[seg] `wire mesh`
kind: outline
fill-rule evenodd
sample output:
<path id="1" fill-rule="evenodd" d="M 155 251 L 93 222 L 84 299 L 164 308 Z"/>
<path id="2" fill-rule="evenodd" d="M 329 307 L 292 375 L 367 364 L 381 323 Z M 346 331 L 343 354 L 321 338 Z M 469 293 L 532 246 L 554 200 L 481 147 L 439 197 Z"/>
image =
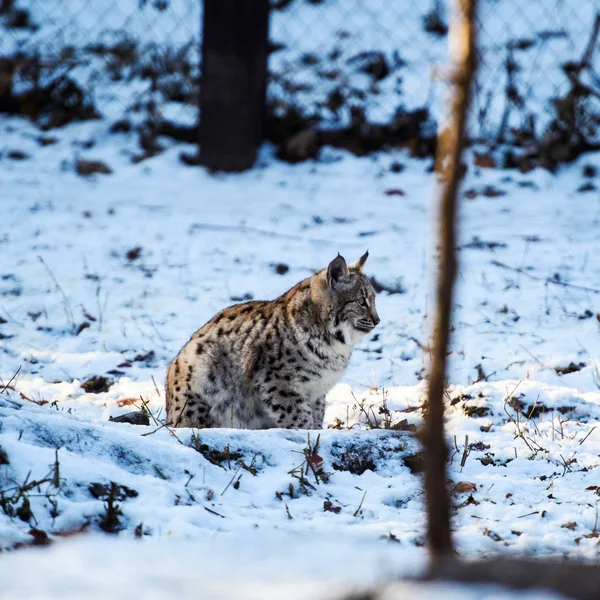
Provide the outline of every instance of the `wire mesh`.
<path id="1" fill-rule="evenodd" d="M 443 99 L 447 43 L 447 5 L 439 0 L 272 0 L 268 101 L 273 110 L 282 114 L 291 109 L 331 126 L 348 123 L 357 106 L 371 122 L 388 122 L 399 111 L 425 107 L 438 118 Z M 99 113 L 110 118 L 159 116 L 190 124 L 196 122 L 201 72 L 200 51 L 202 0 L 0 0 L 0 59 L 12 59 L 16 86 L 22 89 L 59 77 L 68 77 L 91 99 Z M 597 10 L 597 0 L 538 0 L 481 0 L 479 18 L 479 50 L 480 66 L 475 92 L 475 133 L 481 138 L 500 135 L 505 128 L 530 126 L 533 119 L 542 124 L 552 109 L 552 100 L 570 89 L 563 65 L 582 58 Z M 599 62 L 600 50 L 595 49 L 591 68 Z"/>

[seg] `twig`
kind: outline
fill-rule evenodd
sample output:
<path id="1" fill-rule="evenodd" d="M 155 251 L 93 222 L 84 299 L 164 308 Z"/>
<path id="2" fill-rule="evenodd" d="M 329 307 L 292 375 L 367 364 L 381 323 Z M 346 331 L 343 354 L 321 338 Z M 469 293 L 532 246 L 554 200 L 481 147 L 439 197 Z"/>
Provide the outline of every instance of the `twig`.
<path id="1" fill-rule="evenodd" d="M 416 337 L 410 335 L 407 339 L 414 342 L 422 351 L 428 354 L 431 353 L 432 348 L 431 347 L 426 345 L 419 341 Z"/>
<path id="2" fill-rule="evenodd" d="M 549 285 L 549 283 L 580 290 L 596 294 L 600 294 L 600 289 L 592 288 L 562 281 L 546 277 L 546 278 L 534 275 L 523 269 L 518 267 L 513 267 L 497 260 L 493 260 L 489 263 L 498 267 L 517 272 L 537 281 L 541 281 Z"/>
<path id="3" fill-rule="evenodd" d="M 600 13 L 596 14 L 596 15 L 594 24 L 590 38 L 581 60 L 577 66 L 577 75 L 585 68 L 590 66 L 593 53 L 596 44 L 597 38 L 600 32 Z"/>
<path id="4" fill-rule="evenodd" d="M 181 420 L 183 416 L 188 404 L 189 398 L 186 397 L 186 399 L 182 408 L 179 412 L 174 427 L 178 427 Z"/>
<path id="5" fill-rule="evenodd" d="M 156 425 L 161 425 L 159 422 L 154 416 L 150 409 L 148 404 L 143 398 L 141 394 L 140 395 L 140 399 L 143 405 L 143 409 L 154 421 Z"/>
<path id="6" fill-rule="evenodd" d="M 524 346 L 521 344 L 518 345 L 524 350 L 538 363 L 545 369 L 550 369 L 551 371 L 551 368 L 546 365 L 538 358 Z"/>
<path id="7" fill-rule="evenodd" d="M 515 413 L 517 416 L 516 420 L 508 411 L 506 407 L 510 398 L 512 398 L 514 393 L 521 383 L 521 381 L 520 380 L 516 386 L 513 389 L 504 399 L 503 408 L 510 421 L 514 424 L 517 432 L 517 437 L 521 438 L 527 446 L 530 451 L 535 454 L 537 453 L 527 440 L 524 434 L 521 430 L 520 424 L 518 418 L 519 413 L 517 409 L 515 409 Z M 537 444 L 538 448 L 541 447 Z"/>
<path id="8" fill-rule="evenodd" d="M 70 301 L 67 296 L 62 287 L 61 287 L 54 274 L 42 257 L 38 255 L 38 259 L 46 269 L 54 283 L 56 288 L 61 294 L 63 298 L 63 306 L 67 320 L 71 323 L 73 330 L 75 327 L 75 321 L 71 306 Z"/>
<path id="9" fill-rule="evenodd" d="M 20 365 L 17 370 L 13 375 L 6 385 L 3 388 L 0 392 L 0 393 L 4 393 L 7 389 L 11 389 L 15 391 L 17 391 L 11 385 L 11 384 L 15 379 L 18 375 L 22 367 L 22 365 Z"/>
<path id="10" fill-rule="evenodd" d="M 202 223 L 193 223 L 190 227 L 190 231 L 227 231 L 245 234 L 253 233 L 273 238 L 287 239 L 291 240 L 306 241 L 330 245 L 343 246 L 355 246 L 355 243 L 345 242 L 322 238 L 309 238 L 295 234 L 290 234 L 260 229 L 243 225 L 222 225 Z"/>
<path id="11" fill-rule="evenodd" d="M 55 488 L 60 488 L 60 467 L 58 455 L 58 447 L 55 450 L 55 461 L 53 465 L 52 478 L 52 482 Z"/>
<path id="12" fill-rule="evenodd" d="M 175 434 L 171 427 L 170 427 L 165 423 L 163 423 L 158 427 L 151 432 L 147 432 L 140 435 L 143 437 L 151 435 L 152 435 L 157 432 L 164 428 L 166 428 L 169 433 L 182 445 L 184 445 L 180 438 Z"/>
<path id="13" fill-rule="evenodd" d="M 154 470 L 159 477 L 164 480 L 165 480 L 169 479 L 167 477 L 157 465 L 153 465 Z"/>
<path id="14" fill-rule="evenodd" d="M 362 498 L 358 507 L 354 513 L 353 516 L 354 517 L 358 516 L 359 513 L 362 507 L 367 491 L 366 489 L 363 494 Z"/>
<path id="15" fill-rule="evenodd" d="M 368 411 L 364 406 L 365 401 L 359 402 L 353 392 L 351 394 L 355 401 L 358 407 L 360 412 L 364 414 L 366 418 L 368 427 L 371 429 L 379 429 L 379 424 L 376 417 L 373 412 L 375 420 L 375 424 L 373 425 L 370 418 Z M 368 407 L 371 408 L 373 407 Z"/>
<path id="16" fill-rule="evenodd" d="M 454 445 L 454 449 L 455 449 L 450 459 L 450 463 L 452 464 L 454 456 L 460 454 L 460 450 L 459 450 L 457 442 L 457 438 L 455 434 L 453 436 Z"/>
<path id="17" fill-rule="evenodd" d="M 579 443 L 579 445 L 582 445 L 588 438 L 595 429 L 596 428 L 595 426 L 590 429 L 590 430 L 586 435 Z"/>
<path id="18" fill-rule="evenodd" d="M 461 461 L 460 467 L 462 472 L 463 469 L 466 463 L 469 453 L 469 438 L 467 434 L 465 437 L 464 450 Z"/>
<path id="19" fill-rule="evenodd" d="M 223 496 L 227 490 L 231 485 L 234 481 L 236 477 L 242 468 L 242 466 L 243 465 L 239 464 L 238 468 L 232 477 L 227 485 L 221 493 L 221 496 Z"/>
<path id="20" fill-rule="evenodd" d="M 572 464 L 572 459 L 566 460 L 563 456 L 563 455 L 559 453 L 559 455 L 563 462 L 562 461 L 563 471 L 563 477 L 565 476 L 567 472 L 571 473 L 572 469 L 570 468 L 570 464 Z"/>
<path id="21" fill-rule="evenodd" d="M 539 514 L 539 511 L 534 511 L 517 517 L 519 519 L 534 515 Z"/>
<path id="22" fill-rule="evenodd" d="M 156 392 L 158 397 L 161 398 L 161 395 L 155 380 L 153 375 L 151 375 L 151 378 Z"/>

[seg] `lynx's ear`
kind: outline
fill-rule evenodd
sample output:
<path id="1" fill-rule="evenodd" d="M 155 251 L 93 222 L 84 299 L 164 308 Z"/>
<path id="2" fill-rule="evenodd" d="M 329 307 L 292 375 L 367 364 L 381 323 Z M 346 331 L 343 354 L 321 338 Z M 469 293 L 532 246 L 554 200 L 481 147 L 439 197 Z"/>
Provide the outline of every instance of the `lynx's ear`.
<path id="1" fill-rule="evenodd" d="M 339 254 L 335 259 L 331 261 L 327 268 L 327 284 L 330 289 L 335 287 L 345 279 L 349 278 L 349 271 L 345 259 Z"/>
<path id="2" fill-rule="evenodd" d="M 368 258 L 369 254 L 368 250 L 367 250 L 364 255 L 363 255 L 358 259 L 349 265 L 349 269 L 353 270 L 357 270 L 358 272 L 362 272 L 362 270 Z"/>

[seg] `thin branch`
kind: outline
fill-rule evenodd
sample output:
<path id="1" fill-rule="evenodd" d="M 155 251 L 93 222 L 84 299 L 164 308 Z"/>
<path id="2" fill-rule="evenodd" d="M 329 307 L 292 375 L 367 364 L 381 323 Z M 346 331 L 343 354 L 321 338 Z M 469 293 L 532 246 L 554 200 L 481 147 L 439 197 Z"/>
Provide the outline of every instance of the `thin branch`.
<path id="1" fill-rule="evenodd" d="M 577 74 L 578 75 L 580 71 L 587 67 L 591 66 L 591 60 L 598 36 L 600 33 L 600 12 L 596 14 L 596 15 L 591 35 L 581 60 L 578 65 Z"/>
<path id="2" fill-rule="evenodd" d="M 309 241 L 315 243 L 340 246 L 355 246 L 356 244 L 352 242 L 322 238 L 308 237 L 301 235 L 268 230 L 242 225 L 226 225 L 202 223 L 192 223 L 190 226 L 190 232 L 201 231 L 224 231 L 245 234 L 256 234 L 272 238 L 302 241 Z"/>
<path id="3" fill-rule="evenodd" d="M 453 292 L 456 269 L 456 257 L 455 253 L 457 200 L 462 152 L 465 141 L 465 130 L 473 76 L 475 69 L 475 0 L 454 0 L 449 35 L 449 51 L 453 62 L 452 93 L 449 104 L 449 118 L 446 128 L 438 135 L 438 153 L 436 159 L 436 170 L 442 183 L 439 211 L 439 270 L 437 286 L 437 303 L 435 329 L 429 378 L 429 390 L 424 439 L 426 457 L 425 474 L 425 488 L 427 504 L 428 526 L 427 538 L 431 557 L 435 562 L 453 553 L 453 544 L 451 539 L 448 491 L 446 487 L 446 463 L 448 452 L 444 434 L 444 391 L 446 376 L 446 359 L 449 345 Z"/>
<path id="4" fill-rule="evenodd" d="M 557 285 L 585 291 L 596 294 L 600 294 L 600 289 L 592 288 L 585 286 L 578 285 L 554 279 L 541 277 L 530 273 L 522 268 L 511 266 L 496 260 L 491 260 L 490 264 L 504 269 L 513 271 L 524 275 L 534 280 L 541 281 L 547 284 L 551 283 Z"/>
<path id="5" fill-rule="evenodd" d="M 70 301 L 63 289 L 56 278 L 53 272 L 48 265 L 41 256 L 38 255 L 38 258 L 47 271 L 54 283 L 56 288 L 61 294 L 63 298 L 64 307 L 65 314 L 73 329 L 75 328 L 75 320 Z"/>
<path id="6" fill-rule="evenodd" d="M 22 366 L 20 365 L 17 370 L 12 376 L 6 385 L 5 384 L 2 390 L 0 390 L 0 393 L 2 393 L 8 389 L 10 389 L 14 390 L 14 389 L 11 385 L 12 383 L 16 378 L 21 370 Z"/>

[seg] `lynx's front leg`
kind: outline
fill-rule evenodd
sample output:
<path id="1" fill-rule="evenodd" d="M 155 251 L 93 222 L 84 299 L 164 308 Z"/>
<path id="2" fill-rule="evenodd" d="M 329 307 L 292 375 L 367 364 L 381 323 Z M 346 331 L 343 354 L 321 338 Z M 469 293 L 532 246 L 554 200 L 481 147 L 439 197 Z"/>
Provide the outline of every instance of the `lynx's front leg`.
<path id="1" fill-rule="evenodd" d="M 263 392 L 262 397 L 262 402 L 264 409 L 267 414 L 273 421 L 276 427 L 291 429 L 311 429 L 314 425 L 314 421 L 313 412 L 310 404 L 299 394 L 279 386 L 272 386 Z"/>
<path id="2" fill-rule="evenodd" d="M 322 429 L 323 425 L 325 410 L 325 396 L 323 395 L 314 401 L 312 410 L 313 426 L 314 429 Z"/>

